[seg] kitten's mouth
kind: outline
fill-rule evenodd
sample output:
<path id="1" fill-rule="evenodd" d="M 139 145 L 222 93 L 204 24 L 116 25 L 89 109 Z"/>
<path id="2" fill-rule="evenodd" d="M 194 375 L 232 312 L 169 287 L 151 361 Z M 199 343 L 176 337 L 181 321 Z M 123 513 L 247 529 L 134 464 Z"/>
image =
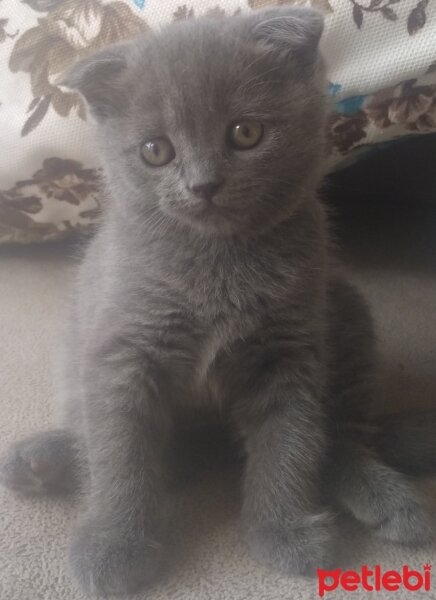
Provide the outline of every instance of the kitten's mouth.
<path id="1" fill-rule="evenodd" d="M 191 215 L 198 217 L 204 217 L 206 218 L 212 216 L 229 216 L 236 215 L 239 211 L 234 207 L 217 204 L 216 202 L 212 201 L 205 201 L 198 204 L 192 208 Z"/>
<path id="2" fill-rule="evenodd" d="M 215 201 L 192 202 L 192 200 L 183 204 L 179 202 L 167 208 L 172 215 L 184 222 L 201 228 L 205 227 L 208 229 L 224 232 L 229 232 L 239 228 L 243 220 L 242 218 L 241 209 L 234 206 L 228 206 L 219 204 Z"/>

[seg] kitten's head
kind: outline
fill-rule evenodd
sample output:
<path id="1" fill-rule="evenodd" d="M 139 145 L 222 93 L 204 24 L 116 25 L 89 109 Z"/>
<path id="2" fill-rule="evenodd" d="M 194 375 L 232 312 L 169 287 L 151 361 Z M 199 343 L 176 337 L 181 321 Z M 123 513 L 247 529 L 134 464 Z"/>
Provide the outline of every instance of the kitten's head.
<path id="1" fill-rule="evenodd" d="M 318 45 L 323 26 L 322 17 L 311 9 L 287 8 L 252 13 L 231 18 L 190 20 L 172 25 L 155 34 L 148 34 L 130 43 L 110 47 L 74 65 L 66 77 L 65 85 L 81 92 L 98 124 L 98 137 L 105 167 L 114 198 L 140 219 L 142 215 L 184 223 L 203 233 L 224 235 L 262 231 L 288 217 L 304 196 L 316 186 L 323 141 L 325 108 L 323 70 L 320 64 Z"/>

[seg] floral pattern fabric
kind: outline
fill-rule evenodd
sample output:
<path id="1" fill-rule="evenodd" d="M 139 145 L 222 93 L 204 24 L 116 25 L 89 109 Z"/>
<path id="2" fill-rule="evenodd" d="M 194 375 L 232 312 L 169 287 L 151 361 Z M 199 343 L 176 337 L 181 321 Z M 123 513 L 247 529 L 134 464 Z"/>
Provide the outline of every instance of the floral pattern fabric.
<path id="1" fill-rule="evenodd" d="M 335 167 L 372 144 L 389 141 L 404 135 L 414 135 L 436 131 L 436 0 L 43 0 L 0 0 L 0 128 L 3 144 L 0 165 L 0 242 L 30 242 L 58 239 L 78 230 L 86 230 L 98 219 L 99 197 L 99 163 L 93 144 L 92 132 L 81 98 L 59 86 L 61 75 L 73 62 L 111 43 L 124 40 L 173 20 L 194 18 L 204 15 L 215 18 L 278 5 L 310 5 L 324 13 L 326 25 L 321 45 L 328 71 L 332 110 L 328 128 L 328 164 Z"/>

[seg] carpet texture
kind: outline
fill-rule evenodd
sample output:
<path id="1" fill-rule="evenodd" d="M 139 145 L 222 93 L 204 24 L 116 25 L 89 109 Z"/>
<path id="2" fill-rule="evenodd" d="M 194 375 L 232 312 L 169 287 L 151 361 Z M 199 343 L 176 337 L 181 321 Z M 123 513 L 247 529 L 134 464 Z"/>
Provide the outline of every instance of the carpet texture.
<path id="1" fill-rule="evenodd" d="M 422 219 L 410 218 L 412 206 L 382 215 L 379 205 L 363 212 L 345 231 L 345 258 L 354 279 L 372 304 L 379 334 L 382 371 L 382 403 L 396 406 L 436 404 L 436 261 L 433 242 L 436 238 L 435 207 L 426 207 Z M 55 421 L 55 404 L 50 363 L 57 351 L 64 302 L 74 270 L 69 248 L 55 247 L 3 250 L 0 256 L 0 408 L 0 451 L 13 440 L 34 431 L 52 427 Z M 311 600 L 318 597 L 317 581 L 282 577 L 259 566 L 249 558 L 239 536 L 238 523 L 238 481 L 232 473 L 209 476 L 188 489 L 178 536 L 167 570 L 153 588 L 135 597 L 152 600 Z M 0 600 L 82 600 L 83 596 L 70 579 L 65 559 L 68 533 L 78 511 L 78 499 L 24 499 L 0 488 Z M 436 565 L 436 547 L 419 550 L 405 549 L 373 540 L 359 532 L 350 532 L 346 543 L 346 553 L 353 569 L 365 564 L 380 564 L 386 569 L 400 569 L 404 564 L 420 569 L 427 560 Z M 336 599 L 374 597 L 378 599 L 393 598 L 390 592 L 371 594 L 338 592 L 324 596 Z M 415 599 L 436 598 L 436 578 L 431 592 L 397 592 L 394 597 Z"/>

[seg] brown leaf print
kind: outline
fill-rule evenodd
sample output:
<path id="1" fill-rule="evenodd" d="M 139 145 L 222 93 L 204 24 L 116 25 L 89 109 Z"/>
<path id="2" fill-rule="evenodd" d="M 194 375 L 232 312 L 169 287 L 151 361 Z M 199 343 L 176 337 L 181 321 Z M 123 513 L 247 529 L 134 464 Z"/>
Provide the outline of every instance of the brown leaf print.
<path id="1" fill-rule="evenodd" d="M 424 114 L 420 115 L 418 119 L 414 122 L 407 127 L 412 131 L 423 133 L 427 133 L 436 129 L 436 96 L 432 103 Z"/>
<path id="2" fill-rule="evenodd" d="M 329 1 L 327 0 L 312 0 L 312 4 L 311 2 L 312 7 L 317 8 L 323 12 L 326 13 L 332 13 L 333 9 Z"/>
<path id="3" fill-rule="evenodd" d="M 25 196 L 12 199 L 3 196 L 2 201 L 3 206 L 9 208 L 22 211 L 26 213 L 32 214 L 36 214 L 40 212 L 43 208 L 43 206 L 40 198 L 36 196 Z"/>
<path id="4" fill-rule="evenodd" d="M 40 97 L 34 97 L 30 103 L 27 109 L 27 113 L 31 111 L 36 108 L 41 99 Z"/>
<path id="5" fill-rule="evenodd" d="M 407 26 L 408 31 L 410 36 L 416 34 L 419 30 L 423 28 L 426 22 L 426 14 L 425 10 L 428 4 L 428 0 L 420 0 L 414 9 L 410 13 L 408 17 Z"/>
<path id="6" fill-rule="evenodd" d="M 45 56 L 50 50 L 49 42 L 52 41 L 43 28 L 46 23 L 46 19 L 39 19 L 39 27 L 34 27 L 24 32 L 19 38 L 15 44 L 9 60 L 9 67 L 12 72 L 23 71 L 29 73 L 33 73 L 36 69 L 36 67 L 47 63 Z M 65 48 L 60 47 L 61 51 L 65 51 Z M 72 51 L 72 58 L 74 58 L 74 51 Z M 45 85 L 49 86 L 48 81 Z"/>
<path id="7" fill-rule="evenodd" d="M 59 5 L 63 0 L 22 0 L 23 3 L 31 7 L 33 10 L 38 11 L 46 12 Z"/>
<path id="8" fill-rule="evenodd" d="M 174 21 L 175 20 L 181 20 L 191 18 L 195 17 L 194 16 L 194 11 L 192 8 L 188 9 L 189 8 L 185 5 L 181 5 L 177 9 L 173 14 Z"/>
<path id="9" fill-rule="evenodd" d="M 0 191 L 0 242 L 5 243 L 34 243 L 44 241 L 59 239 L 66 236 L 53 223 L 41 223 L 34 220 L 30 215 L 18 210 L 13 207 L 9 207 L 4 204 L 3 194 Z"/>
<path id="10" fill-rule="evenodd" d="M 7 25 L 9 20 L 6 18 L 1 18 L 0 21 L 0 43 L 3 43 L 7 38 L 12 39 L 17 36 L 19 32 L 18 30 L 13 34 L 8 33 L 5 29 Z"/>
<path id="11" fill-rule="evenodd" d="M 22 137 L 26 135 L 32 131 L 42 120 L 47 112 L 50 105 L 51 99 L 50 95 L 43 98 L 39 98 L 36 107 L 34 111 L 26 121 L 21 131 L 21 135 Z M 29 110 L 32 104 L 32 102 L 29 106 Z"/>
<path id="12" fill-rule="evenodd" d="M 416 85 L 416 80 L 409 80 L 399 85 L 377 93 L 370 98 L 365 107 L 365 111 L 373 124 L 377 127 L 383 129 L 398 124 L 409 130 L 418 131 L 427 131 L 436 127 L 436 85 Z"/>
<path id="13" fill-rule="evenodd" d="M 187 5 L 181 5 L 173 14 L 173 21 L 195 18 L 195 13 L 193 8 L 188 9 Z M 218 6 L 209 9 L 203 14 L 207 17 L 212 18 L 222 18 L 226 16 L 226 11 Z M 239 15 L 241 13 L 241 9 L 239 8 L 233 12 L 233 16 Z"/>
<path id="14" fill-rule="evenodd" d="M 96 169 L 86 169 L 77 161 L 53 157 L 45 160 L 41 168 L 30 179 L 17 182 L 14 187 L 8 190 L 0 191 L 0 242 L 33 242 L 47 240 L 60 239 L 74 230 L 83 230 L 89 228 L 95 221 L 99 213 L 99 175 Z M 57 207 L 57 202 L 65 203 L 61 210 Z"/>
<path id="15" fill-rule="evenodd" d="M 351 4 L 353 5 L 352 12 L 353 19 L 358 29 L 362 29 L 364 18 L 364 14 L 379 13 L 387 20 L 396 21 L 398 16 L 394 9 L 391 8 L 391 5 L 396 4 L 402 0 L 373 0 L 368 4 L 363 4 L 355 0 L 350 0 Z"/>
<path id="16" fill-rule="evenodd" d="M 62 117 L 67 117 L 74 108 L 77 108 L 77 112 L 78 116 L 84 120 L 86 119 L 86 113 L 84 105 L 82 102 L 78 103 L 77 94 L 69 92 L 65 92 L 65 93 L 53 95 L 51 100 L 53 109 Z"/>
<path id="17" fill-rule="evenodd" d="M 207 17 L 214 18 L 221 18 L 226 16 L 226 14 L 224 10 L 218 6 L 215 7 L 210 9 L 205 13 Z"/>
<path id="18" fill-rule="evenodd" d="M 72 204 L 79 205 L 88 194 L 96 194 L 98 191 L 98 182 L 95 170 L 89 169 L 84 169 L 78 161 L 55 158 L 49 158 L 44 161 L 43 168 L 36 172 L 33 177 L 47 197 Z"/>
<path id="19" fill-rule="evenodd" d="M 329 1 L 330 0 L 248 0 L 249 6 L 253 9 L 257 9 L 269 6 L 296 5 L 308 5 L 319 10 L 324 13 L 332 13 L 333 9 Z"/>
<path id="20" fill-rule="evenodd" d="M 329 125 L 328 135 L 331 146 L 336 149 L 343 155 L 347 152 L 361 140 L 366 137 L 366 127 L 368 123 L 368 116 L 361 110 L 351 115 L 340 114 L 336 113 L 332 115 Z"/>
<path id="21" fill-rule="evenodd" d="M 82 210 L 79 214 L 80 217 L 89 219 L 96 220 L 100 217 L 101 212 L 101 208 L 95 208 L 89 210 L 83 211 Z"/>
<path id="22" fill-rule="evenodd" d="M 384 6 L 380 11 L 383 16 L 387 19 L 393 21 L 397 21 L 398 17 L 394 10 L 388 6 Z"/>
<path id="23" fill-rule="evenodd" d="M 35 111 L 23 126 L 22 135 L 28 135 L 43 119 L 50 105 L 62 117 L 68 116 L 72 110 L 76 110 L 78 115 L 84 119 L 85 113 L 82 101 L 78 95 L 63 91 L 56 85 L 61 75 L 73 62 L 106 45 L 132 37 L 148 27 L 145 22 L 134 14 L 128 5 L 119 1 L 103 4 L 101 0 L 77 0 L 73 1 L 57 0 L 26 0 L 35 10 L 48 11 L 48 15 L 38 18 L 38 25 L 27 30 L 16 41 L 9 60 L 9 67 L 12 72 L 23 72 L 29 74 L 32 93 L 35 98 L 43 99 L 33 107 Z"/>
<path id="24" fill-rule="evenodd" d="M 361 7 L 357 4 L 354 4 L 353 9 L 353 19 L 358 29 L 361 29 L 363 22 L 363 11 Z"/>

